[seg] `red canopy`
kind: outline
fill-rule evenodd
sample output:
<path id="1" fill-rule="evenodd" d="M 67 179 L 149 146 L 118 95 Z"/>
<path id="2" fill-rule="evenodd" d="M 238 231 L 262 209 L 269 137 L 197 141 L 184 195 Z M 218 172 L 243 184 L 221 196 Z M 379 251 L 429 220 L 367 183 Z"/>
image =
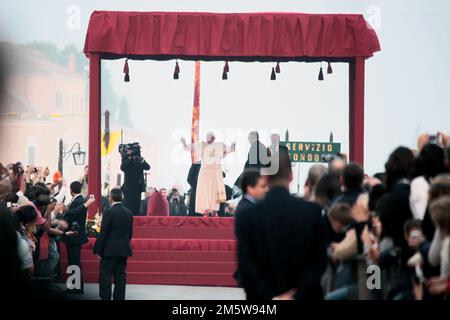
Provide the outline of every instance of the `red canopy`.
<path id="1" fill-rule="evenodd" d="M 375 31 L 369 27 L 362 15 L 278 13 L 197 13 L 175 12 L 118 12 L 96 11 L 91 16 L 86 37 L 84 51 L 90 60 L 89 80 L 90 84 L 89 111 L 89 194 L 94 194 L 98 200 L 101 195 L 101 60 L 123 58 L 165 60 L 176 58 L 191 60 L 263 61 L 334 61 L 349 63 L 349 142 L 350 160 L 364 164 L 364 101 L 365 59 L 381 49 Z M 90 207 L 89 216 L 93 216 L 98 208 Z"/>
<path id="2" fill-rule="evenodd" d="M 199 60 L 281 61 L 294 60 L 344 60 L 357 57 L 370 57 L 381 48 L 375 31 L 369 27 L 361 14 L 313 14 L 291 13 L 209 13 L 187 12 L 124 12 L 94 11 L 91 16 L 86 37 L 84 52 L 88 55 L 92 53 L 101 53 L 102 58 L 110 59 L 128 57 L 138 59 L 156 59 L 160 60 L 176 58 Z"/>

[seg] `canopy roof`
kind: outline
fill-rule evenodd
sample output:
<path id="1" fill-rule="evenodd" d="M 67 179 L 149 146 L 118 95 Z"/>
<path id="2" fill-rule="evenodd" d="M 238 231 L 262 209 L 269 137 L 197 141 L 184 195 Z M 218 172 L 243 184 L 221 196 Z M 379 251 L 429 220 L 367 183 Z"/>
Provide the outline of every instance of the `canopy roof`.
<path id="1" fill-rule="evenodd" d="M 90 19 L 84 47 L 84 53 L 101 53 L 102 59 L 114 59 L 121 58 L 166 60 L 176 58 L 191 60 L 267 61 L 315 61 L 320 60 L 343 61 L 357 57 L 369 58 L 381 48 L 375 31 L 369 27 L 362 15 L 354 14 L 314 14 L 292 13 L 214 13 L 192 12 L 130 12 L 94 11 Z"/>

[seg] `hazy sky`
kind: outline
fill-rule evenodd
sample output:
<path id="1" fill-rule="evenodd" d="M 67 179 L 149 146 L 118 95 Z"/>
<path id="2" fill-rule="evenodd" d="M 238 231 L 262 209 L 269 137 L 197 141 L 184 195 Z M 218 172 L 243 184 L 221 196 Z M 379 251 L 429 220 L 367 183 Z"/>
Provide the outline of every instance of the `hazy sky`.
<path id="1" fill-rule="evenodd" d="M 262 11 L 326 13 L 363 13 L 375 27 L 383 50 L 366 62 L 366 111 L 365 148 L 366 170 L 370 174 L 381 170 L 390 151 L 401 144 L 414 148 L 417 135 L 421 132 L 450 131 L 450 23 L 448 19 L 450 1 L 397 0 L 373 1 L 350 0 L 298 1 L 286 0 L 232 1 L 228 0 L 188 1 L 184 0 L 144 1 L 73 1 L 58 0 L 20 1 L 3 1 L 0 5 L 0 22 L 1 38 L 20 43 L 35 41 L 51 41 L 61 47 L 73 42 L 82 50 L 88 19 L 93 10 L 255 12 Z M 245 137 L 247 131 L 255 127 L 262 132 L 262 139 L 274 129 L 283 133 L 289 127 L 291 140 L 327 140 L 331 129 L 336 141 L 342 142 L 344 151 L 348 151 L 348 73 L 346 65 L 334 65 L 334 74 L 321 83 L 317 81 L 319 64 L 290 63 L 281 65 L 282 72 L 276 81 L 269 80 L 272 63 L 231 63 L 229 81 L 221 81 L 223 63 L 202 63 L 201 112 L 202 133 L 213 127 L 225 142 L 238 141 L 238 155 L 229 158 L 225 165 L 229 177 L 227 182 L 234 181 L 243 164 L 243 158 L 247 148 Z M 182 132 L 190 129 L 193 88 L 193 62 L 180 61 L 181 77 L 178 81 L 171 80 L 174 62 L 130 62 L 131 83 L 122 83 L 123 61 L 107 61 L 106 65 L 112 72 L 114 87 L 119 94 L 127 96 L 131 109 L 131 117 L 137 127 L 158 140 L 158 161 L 152 168 L 161 172 L 159 184 L 169 186 L 176 180 L 185 181 L 188 164 L 177 164 L 176 156 L 181 156 L 187 161 L 190 156 L 175 148 Z M 68 17 L 80 10 L 80 26 L 68 27 Z M 309 167 L 302 164 L 302 177 Z"/>

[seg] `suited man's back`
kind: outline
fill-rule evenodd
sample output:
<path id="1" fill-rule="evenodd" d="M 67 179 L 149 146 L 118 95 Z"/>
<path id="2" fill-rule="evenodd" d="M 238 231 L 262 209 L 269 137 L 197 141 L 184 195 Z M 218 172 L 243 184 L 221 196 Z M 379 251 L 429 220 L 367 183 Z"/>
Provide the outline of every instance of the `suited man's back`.
<path id="1" fill-rule="evenodd" d="M 85 199 L 80 195 L 75 196 L 68 206 L 68 211 L 65 213 L 64 218 L 70 225 L 74 223 L 78 224 L 78 230 L 76 235 L 72 236 L 68 236 L 63 238 L 66 244 L 83 244 L 87 242 L 87 238 L 85 228 L 87 216 L 87 208 L 83 206 Z"/>
<path id="2" fill-rule="evenodd" d="M 102 257 L 114 257 L 118 258 L 123 257 L 128 257 L 132 255 L 131 243 L 133 223 L 133 216 L 131 212 L 120 203 L 116 203 L 110 208 L 105 211 L 102 218 L 102 223 L 101 230 L 94 247 L 94 252 Z"/>
<path id="3" fill-rule="evenodd" d="M 245 289 L 249 299 L 270 299 L 294 288 L 298 291 L 296 298 L 303 299 L 319 299 L 323 298 L 320 283 L 320 278 L 325 268 L 326 260 L 326 252 L 323 240 L 323 228 L 321 216 L 321 211 L 319 206 L 291 196 L 286 188 L 275 187 L 267 195 L 265 199 L 236 217 L 236 231 L 238 240 L 239 270 L 242 285 Z"/>

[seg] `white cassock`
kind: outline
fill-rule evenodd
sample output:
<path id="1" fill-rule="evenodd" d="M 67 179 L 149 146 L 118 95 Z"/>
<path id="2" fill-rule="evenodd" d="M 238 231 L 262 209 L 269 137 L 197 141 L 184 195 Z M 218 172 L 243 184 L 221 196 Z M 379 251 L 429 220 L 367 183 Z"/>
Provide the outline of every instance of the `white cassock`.
<path id="1" fill-rule="evenodd" d="M 189 150 L 194 147 L 195 159 L 201 159 L 201 166 L 199 172 L 196 191 L 195 211 L 198 213 L 204 213 L 210 211 L 218 211 L 219 209 L 220 203 L 226 202 L 226 197 L 225 188 L 222 171 L 222 160 L 227 154 L 231 152 L 231 147 L 225 145 L 224 143 L 216 142 L 209 144 L 205 142 L 200 142 L 193 145 L 187 145 L 184 149 Z"/>

